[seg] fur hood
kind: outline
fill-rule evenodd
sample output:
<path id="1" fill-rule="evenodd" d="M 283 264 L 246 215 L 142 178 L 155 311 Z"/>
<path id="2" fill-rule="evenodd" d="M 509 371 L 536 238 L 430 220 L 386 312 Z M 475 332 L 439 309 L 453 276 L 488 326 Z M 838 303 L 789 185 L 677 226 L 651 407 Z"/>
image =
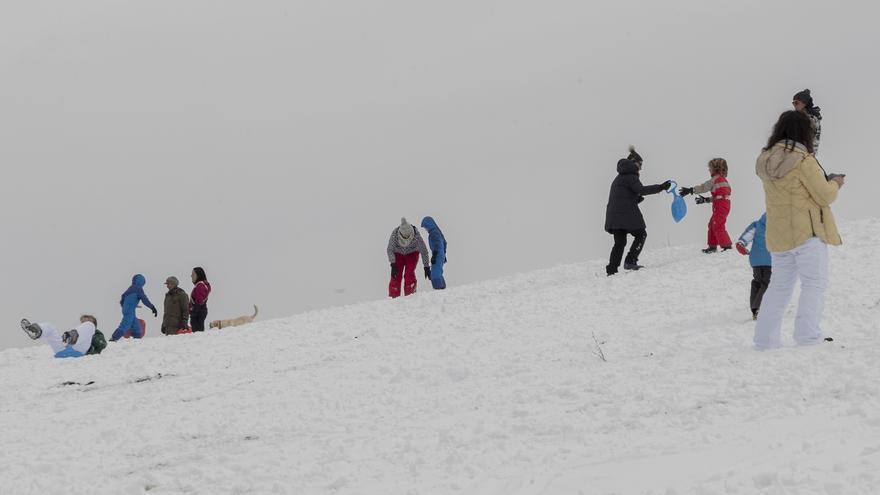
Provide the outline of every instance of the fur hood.
<path id="1" fill-rule="evenodd" d="M 790 141 L 780 141 L 769 149 L 761 153 L 756 162 L 756 174 L 763 180 L 777 180 L 783 178 L 789 173 L 809 154 L 805 146 L 800 143 L 793 143 Z"/>

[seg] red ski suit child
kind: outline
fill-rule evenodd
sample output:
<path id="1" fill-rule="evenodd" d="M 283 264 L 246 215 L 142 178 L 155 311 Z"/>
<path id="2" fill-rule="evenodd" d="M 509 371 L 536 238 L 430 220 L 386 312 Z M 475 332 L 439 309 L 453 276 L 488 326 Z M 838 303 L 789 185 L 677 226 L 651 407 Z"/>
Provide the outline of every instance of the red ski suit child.
<path id="1" fill-rule="evenodd" d="M 732 242 L 726 228 L 726 221 L 731 209 L 731 187 L 727 179 L 727 162 L 720 157 L 709 161 L 709 171 L 712 177 L 705 182 L 692 188 L 693 194 L 711 193 L 710 200 L 712 204 L 712 215 L 708 224 L 707 244 L 710 249 L 719 247 L 726 248 L 732 248 Z"/>
<path id="2" fill-rule="evenodd" d="M 711 192 L 712 213 L 708 225 L 708 231 L 707 240 L 709 248 L 720 246 L 723 248 L 729 248 L 733 245 L 726 228 L 726 221 L 730 211 L 731 205 L 730 199 L 731 195 L 731 188 L 725 176 L 717 175 L 705 183 L 693 188 L 696 194 L 707 192 Z"/>

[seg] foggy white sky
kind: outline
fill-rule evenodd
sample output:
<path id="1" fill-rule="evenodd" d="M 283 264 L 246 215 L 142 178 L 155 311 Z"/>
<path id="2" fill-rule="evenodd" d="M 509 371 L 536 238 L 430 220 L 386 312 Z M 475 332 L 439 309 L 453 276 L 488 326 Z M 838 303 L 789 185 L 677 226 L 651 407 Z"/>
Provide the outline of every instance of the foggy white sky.
<path id="1" fill-rule="evenodd" d="M 0 334 L 0 348 L 29 345 L 17 322 L 22 317 L 68 325 L 84 312 L 96 313 L 102 330 L 110 333 L 120 321 L 118 300 L 135 272 L 147 276 L 146 294 L 161 308 L 166 275 L 178 275 L 187 291 L 191 267 L 204 266 L 214 287 L 208 319 L 231 318 L 261 306 L 261 318 L 285 316 L 310 309 L 386 297 L 389 268 L 384 254 L 388 235 L 403 215 L 415 224 L 427 213 L 435 217 L 449 240 L 449 286 L 521 271 L 607 256 L 612 238 L 603 231 L 605 205 L 616 162 L 633 142 L 645 158 L 644 183 L 673 179 L 690 186 L 705 179 L 708 158 L 727 157 L 734 196 L 728 231 L 735 236 L 763 210 L 763 197 L 752 167 L 775 119 L 799 90 L 809 86 L 824 114 L 820 160 L 827 170 L 847 173 L 848 181 L 834 209 L 839 220 L 878 215 L 869 195 L 878 176 L 870 149 L 879 125 L 868 115 L 878 86 L 876 17 L 880 8 L 868 2 L 788 1 L 548 1 L 303 1 L 31 1 L 0 5 L 0 96 L 3 170 L 0 220 L 6 240 L 1 258 L 0 317 L 8 330 Z M 642 202 L 649 234 L 645 252 L 670 244 L 703 243 L 709 211 L 690 202 L 688 218 L 675 226 L 665 194 Z M 157 335 L 160 321 L 148 316 L 148 334 Z"/>

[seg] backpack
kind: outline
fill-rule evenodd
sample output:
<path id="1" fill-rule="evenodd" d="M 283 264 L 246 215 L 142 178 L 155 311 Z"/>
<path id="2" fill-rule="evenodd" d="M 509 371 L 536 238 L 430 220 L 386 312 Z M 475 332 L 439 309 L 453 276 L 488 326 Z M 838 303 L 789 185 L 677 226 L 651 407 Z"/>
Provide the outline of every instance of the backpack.
<path id="1" fill-rule="evenodd" d="M 91 345 L 85 355 L 100 354 L 107 345 L 107 343 L 103 334 L 101 331 L 96 329 L 91 341 Z"/>

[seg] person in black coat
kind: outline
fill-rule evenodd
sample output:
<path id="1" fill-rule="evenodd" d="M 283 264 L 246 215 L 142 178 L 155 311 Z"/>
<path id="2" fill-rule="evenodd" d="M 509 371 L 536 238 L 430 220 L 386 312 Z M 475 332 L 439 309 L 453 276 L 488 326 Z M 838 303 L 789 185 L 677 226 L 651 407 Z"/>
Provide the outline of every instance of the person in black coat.
<path id="1" fill-rule="evenodd" d="M 618 175 L 611 184 L 606 213 L 605 230 L 614 236 L 614 244 L 606 270 L 608 276 L 617 274 L 627 241 L 627 235 L 632 235 L 634 240 L 624 262 L 624 269 L 635 271 L 643 267 L 637 262 L 647 236 L 645 222 L 638 206 L 646 195 L 655 194 L 669 189 L 671 182 L 667 181 L 660 184 L 646 186 L 642 185 L 639 176 L 643 161 L 641 157 L 631 145 L 628 157 L 618 161 L 617 166 Z"/>

